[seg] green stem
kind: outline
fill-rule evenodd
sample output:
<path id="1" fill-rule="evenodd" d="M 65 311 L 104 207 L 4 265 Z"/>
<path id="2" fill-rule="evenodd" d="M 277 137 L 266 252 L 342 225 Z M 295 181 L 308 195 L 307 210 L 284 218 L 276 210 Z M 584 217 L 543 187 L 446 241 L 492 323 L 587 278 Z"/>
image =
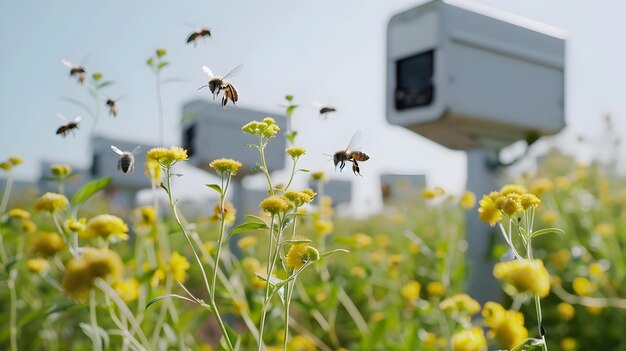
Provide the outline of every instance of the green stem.
<path id="1" fill-rule="evenodd" d="M 263 340 L 263 336 L 265 324 L 268 301 L 270 293 L 270 283 L 271 275 L 273 271 L 273 241 L 274 243 L 273 230 L 275 214 L 271 216 L 269 231 L 269 243 L 268 254 L 267 271 L 265 293 L 263 301 L 261 317 L 259 332 L 258 351 L 262 351 Z"/>
<path id="2" fill-rule="evenodd" d="M 297 158 L 293 160 L 293 164 L 291 172 L 290 178 L 286 186 L 285 187 L 285 191 L 288 190 L 294 178 L 296 171 L 295 171 L 298 158 Z"/>
<path id="3" fill-rule="evenodd" d="M 267 169 L 267 168 L 264 151 L 265 145 L 264 141 L 263 140 L 263 136 L 259 137 L 260 142 L 259 147 L 260 157 L 262 169 L 265 175 L 268 182 L 270 195 L 274 195 L 274 188 L 272 184 L 271 178 Z"/>
<path id="4" fill-rule="evenodd" d="M 2 197 L 2 201 L 0 203 L 0 214 L 3 214 L 6 210 L 8 203 L 9 198 L 11 193 L 14 179 L 13 174 L 10 170 L 7 178 L 7 182 L 5 186 L 5 190 Z"/>
<path id="5" fill-rule="evenodd" d="M 177 223 L 184 235 L 193 253 L 200 268 L 210 300 L 210 305 L 218 323 L 223 336 L 227 343 L 229 350 L 234 350 L 232 343 L 228 334 L 224 323 L 218 310 L 214 300 L 214 295 L 212 292 L 204 267 L 188 234 L 180 219 L 172 198 L 171 185 L 171 171 L 169 167 L 165 169 L 167 180 L 167 190 L 169 203 Z M 216 261 L 215 270 L 216 272 L 218 268 Z"/>
<path id="6" fill-rule="evenodd" d="M 160 74 L 158 70 L 155 74 L 156 80 L 156 91 L 157 103 L 159 123 L 159 143 L 162 147 L 164 142 L 163 129 L 164 122 L 163 121 L 163 108 L 161 94 L 161 89 Z"/>
<path id="7" fill-rule="evenodd" d="M 224 186 L 224 175 L 222 172 L 221 181 L 221 186 L 222 192 L 220 196 L 220 211 L 221 223 L 216 255 L 212 280 L 212 284 L 211 286 L 212 290 L 211 299 L 214 304 L 216 288 L 217 273 L 219 269 L 220 256 L 222 247 L 225 229 L 225 219 L 226 215 L 224 211 L 225 198 L 229 185 L 231 177 L 230 172 Z"/>
<path id="8" fill-rule="evenodd" d="M 543 341 L 542 348 L 543 351 L 548 351 L 548 350 L 544 333 L 540 297 L 536 294 L 534 294 L 534 299 L 537 318 L 539 335 Z M 532 234 L 532 228 L 528 228 L 527 233 L 529 234 L 528 241 L 527 249 L 528 257 L 530 264 L 535 264 L 533 263 L 532 240 L 531 236 Z"/>
<path id="9" fill-rule="evenodd" d="M 92 333 L 91 337 L 94 350 L 98 351 L 102 351 L 98 325 L 97 321 L 96 308 L 96 297 L 94 289 L 90 289 L 89 296 L 89 302 L 90 320 L 92 329 Z"/>
<path id="10" fill-rule="evenodd" d="M 18 351 L 17 336 L 17 301 L 16 286 L 15 281 L 17 274 L 17 269 L 12 269 L 10 273 L 10 277 L 8 285 L 10 292 L 10 342 L 12 351 Z"/>
<path id="11" fill-rule="evenodd" d="M 287 283 L 286 295 L 285 295 L 284 318 L 284 334 L 283 351 L 286 351 L 289 337 L 289 321 L 290 303 L 292 296 L 294 288 L 294 284 L 296 283 L 296 279 Z M 298 208 L 296 206 L 293 213 L 295 217 L 292 228 L 292 239 L 295 239 L 296 234 L 297 220 L 297 216 L 296 216 Z M 292 179 L 294 173 L 292 170 Z M 295 162 L 294 160 L 294 170 L 295 168 Z"/>

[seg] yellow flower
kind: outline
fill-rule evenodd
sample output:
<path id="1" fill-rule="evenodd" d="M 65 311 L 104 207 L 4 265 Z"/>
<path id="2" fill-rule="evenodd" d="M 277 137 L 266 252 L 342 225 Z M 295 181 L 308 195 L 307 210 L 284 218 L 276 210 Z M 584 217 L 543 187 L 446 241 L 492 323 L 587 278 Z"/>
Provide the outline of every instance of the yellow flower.
<path id="1" fill-rule="evenodd" d="M 27 233 L 33 233 L 37 231 L 37 226 L 33 221 L 29 220 L 22 220 L 22 230 Z"/>
<path id="2" fill-rule="evenodd" d="M 556 266 L 561 268 L 565 267 L 570 260 L 571 258 L 571 254 L 569 250 L 569 249 L 564 248 L 554 253 L 550 254 L 549 258 L 552 263 Z"/>
<path id="3" fill-rule="evenodd" d="M 287 268 L 293 268 L 297 270 L 301 268 L 309 262 L 313 262 L 319 260 L 319 252 L 313 247 L 308 246 L 308 244 L 299 244 L 291 246 L 287 254 L 285 263 Z"/>
<path id="4" fill-rule="evenodd" d="M 570 179 L 564 176 L 558 176 L 560 177 L 556 177 L 554 181 L 554 184 L 557 188 L 565 190 L 569 189 L 571 185 L 571 183 Z"/>
<path id="5" fill-rule="evenodd" d="M 515 193 L 510 193 L 505 196 L 503 203 L 502 201 L 501 210 L 508 216 L 512 216 L 519 212 L 523 210 L 521 202 L 521 196 Z"/>
<path id="6" fill-rule="evenodd" d="M 525 211 L 531 208 L 537 208 L 540 204 L 541 202 L 539 198 L 533 194 L 529 193 L 525 193 L 527 194 L 522 194 L 520 198 L 521 205 Z"/>
<path id="7" fill-rule="evenodd" d="M 530 192 L 540 198 L 542 194 L 553 190 L 554 186 L 553 182 L 550 179 L 546 178 L 537 178 L 530 186 Z"/>
<path id="8" fill-rule="evenodd" d="M 236 174 L 241 167 L 242 163 L 232 159 L 223 158 L 217 159 L 208 164 L 209 166 L 214 169 L 217 173 L 221 174 L 225 173 Z"/>
<path id="9" fill-rule="evenodd" d="M 527 192 L 526 188 L 524 186 L 515 184 L 510 184 L 503 186 L 499 192 L 501 195 L 506 196 L 510 194 L 514 194 L 521 195 Z"/>
<path id="10" fill-rule="evenodd" d="M 453 350 L 456 351 L 479 351 L 486 350 L 487 344 L 484 334 L 483 330 L 478 327 L 473 327 L 473 328 L 460 331 L 454 334 L 452 338 Z"/>
<path id="11" fill-rule="evenodd" d="M 445 293 L 445 289 L 444 285 L 440 282 L 429 282 L 427 285 L 427 292 L 429 297 L 440 297 L 444 295 Z"/>
<path id="12" fill-rule="evenodd" d="M 35 235 L 30 240 L 30 251 L 33 256 L 37 256 L 45 258 L 51 257 L 60 252 L 65 248 L 65 244 L 62 238 L 59 234 L 52 232 L 43 232 Z"/>
<path id="13" fill-rule="evenodd" d="M 114 288 L 120 297 L 126 302 L 130 302 L 136 300 L 138 297 L 140 285 L 136 279 L 132 278 L 126 280 L 120 281 L 115 284 Z"/>
<path id="14" fill-rule="evenodd" d="M 321 235 L 327 235 L 331 233 L 334 229 L 334 225 L 332 221 L 331 221 L 320 219 L 321 220 L 316 220 L 313 224 L 314 230 Z"/>
<path id="15" fill-rule="evenodd" d="M 327 300 L 328 299 L 328 295 L 322 292 L 320 292 L 316 294 L 314 298 L 315 298 L 316 302 L 321 303 Z"/>
<path id="16" fill-rule="evenodd" d="M 311 179 L 313 179 L 315 181 L 319 181 L 323 182 L 326 180 L 326 176 L 324 172 L 315 172 L 311 173 Z"/>
<path id="17" fill-rule="evenodd" d="M 86 218 L 81 218 L 78 220 L 71 218 L 65 222 L 65 226 L 66 230 L 78 233 L 82 233 L 85 230 L 86 226 Z"/>
<path id="18" fill-rule="evenodd" d="M 615 230 L 612 224 L 608 223 L 600 223 L 595 226 L 594 231 L 597 235 L 604 237 L 614 236 Z"/>
<path id="19" fill-rule="evenodd" d="M 299 207 L 306 203 L 308 203 L 312 201 L 312 196 L 311 198 L 310 193 L 302 191 L 286 191 L 284 194 L 285 198 L 292 202 L 294 206 Z"/>
<path id="20" fill-rule="evenodd" d="M 550 290 L 550 277 L 541 260 L 536 259 L 532 262 L 515 260 L 513 261 L 499 262 L 494 266 L 493 273 L 496 278 L 504 281 L 512 285 L 519 293 L 527 292 L 531 292 L 542 297 L 547 296 Z"/>
<path id="21" fill-rule="evenodd" d="M 242 260 L 242 265 L 245 271 L 249 273 L 253 274 L 261 268 L 260 265 L 259 261 L 255 258 L 251 257 L 247 257 Z"/>
<path id="22" fill-rule="evenodd" d="M 375 237 L 375 243 L 377 247 L 382 248 L 386 248 L 388 245 L 389 241 L 389 237 L 385 234 L 380 234 Z"/>
<path id="23" fill-rule="evenodd" d="M 292 147 L 286 149 L 286 153 L 294 160 L 300 157 L 306 153 L 305 149 L 300 147 Z"/>
<path id="24" fill-rule="evenodd" d="M 465 294 L 457 294 L 442 301 L 439 306 L 444 312 L 449 313 L 454 313 L 454 312 L 466 314 L 470 316 L 480 311 L 480 304 L 476 300 L 472 299 L 469 295 Z"/>
<path id="25" fill-rule="evenodd" d="M 69 204 L 68 199 L 63 195 L 55 193 L 48 192 L 43 195 L 35 202 L 34 207 L 35 211 L 45 211 L 51 214 L 60 212 L 66 209 Z"/>
<path id="26" fill-rule="evenodd" d="M 590 314 L 597 315 L 601 314 L 603 308 L 602 307 L 592 306 L 586 306 L 585 308 Z"/>
<path id="27" fill-rule="evenodd" d="M 215 247 L 214 243 L 210 241 L 207 241 L 203 243 L 204 248 L 208 254 L 211 254 L 215 248 Z"/>
<path id="28" fill-rule="evenodd" d="M 557 304 L 557 310 L 560 317 L 562 319 L 566 321 L 572 320 L 575 314 L 575 308 L 571 304 L 564 302 Z"/>
<path id="29" fill-rule="evenodd" d="M 11 170 L 12 166 L 10 163 L 6 162 L 1 162 L 0 164 L 0 168 L 7 172 Z"/>
<path id="30" fill-rule="evenodd" d="M 169 266 L 175 280 L 181 283 L 185 283 L 185 278 L 186 272 L 190 267 L 190 265 L 184 256 L 180 255 L 178 252 L 174 251 L 170 257 Z"/>
<path id="31" fill-rule="evenodd" d="M 466 210 L 469 210 L 474 208 L 476 204 L 476 197 L 474 193 L 470 191 L 465 191 L 461 196 L 459 200 L 460 207 Z"/>
<path id="32" fill-rule="evenodd" d="M 63 164 L 53 164 L 50 166 L 50 170 L 53 175 L 59 178 L 64 178 L 68 176 L 72 173 L 72 170 L 70 166 Z"/>
<path id="33" fill-rule="evenodd" d="M 270 214 L 274 215 L 284 211 L 288 209 L 289 205 L 287 201 L 281 197 L 275 196 L 271 196 L 261 201 L 260 206 L 264 212 L 270 213 Z"/>
<path id="34" fill-rule="evenodd" d="M 573 280 L 572 286 L 575 293 L 582 296 L 590 296 L 594 294 L 594 293 L 597 289 L 596 285 L 588 280 L 587 278 L 583 277 L 578 277 Z"/>
<path id="35" fill-rule="evenodd" d="M 541 218 L 543 222 L 549 225 L 553 225 L 554 224 L 559 220 L 559 216 L 557 212 L 550 210 L 548 210 L 542 214 Z"/>
<path id="36" fill-rule="evenodd" d="M 169 168 L 175 164 L 180 161 L 184 161 L 188 159 L 187 150 L 179 147 L 172 146 L 169 149 L 165 148 L 153 148 L 147 152 L 146 157 L 148 161 L 155 161 L 159 163 L 162 167 Z"/>
<path id="37" fill-rule="evenodd" d="M 22 219 L 23 220 L 30 219 L 31 216 L 29 212 L 19 208 L 14 208 L 8 211 L 8 216 L 12 218 Z"/>
<path id="38" fill-rule="evenodd" d="M 491 329 L 488 335 L 497 338 L 500 342 L 501 346 L 507 349 L 511 349 L 525 340 L 528 336 L 528 331 L 524 326 L 524 318 L 521 312 L 506 310 L 500 304 L 493 302 L 487 302 L 483 309 L 482 314 L 485 319 L 485 324 Z"/>
<path id="39" fill-rule="evenodd" d="M 237 244 L 240 249 L 245 250 L 249 248 L 254 247 L 257 243 L 257 238 L 253 236 L 246 236 L 238 240 Z"/>
<path id="40" fill-rule="evenodd" d="M 244 299 L 233 299 L 233 313 L 236 315 L 241 316 L 244 312 L 248 311 L 248 305 L 246 300 Z"/>
<path id="41" fill-rule="evenodd" d="M 103 214 L 92 218 L 87 222 L 85 231 L 82 233 L 85 238 L 103 237 L 105 240 L 112 236 L 124 240 L 128 240 L 128 226 L 122 219 L 116 216 L 107 214 Z"/>
<path id="42" fill-rule="evenodd" d="M 570 337 L 567 337 L 562 340 L 560 344 L 561 348 L 561 350 L 566 351 L 572 351 L 577 349 L 577 343 L 575 339 Z"/>
<path id="43" fill-rule="evenodd" d="M 292 337 L 288 344 L 288 350 L 297 351 L 316 351 L 317 349 L 316 344 L 315 346 L 315 341 L 308 336 L 304 335 L 299 335 Z"/>
<path id="44" fill-rule="evenodd" d="M 42 258 L 33 258 L 28 260 L 27 259 L 26 265 L 29 271 L 35 273 L 40 273 L 45 272 L 49 270 L 49 264 L 47 260 Z"/>
<path id="45" fill-rule="evenodd" d="M 245 133 L 259 136 L 260 137 L 271 138 L 275 136 L 280 130 L 280 129 L 275 123 L 274 119 L 267 117 L 261 122 L 257 121 L 252 121 L 248 123 L 242 127 L 242 131 Z"/>
<path id="46" fill-rule="evenodd" d="M 597 278 L 601 278 L 604 274 L 604 269 L 600 264 L 596 263 L 592 263 L 589 267 L 588 269 L 591 276 Z"/>
<path id="47" fill-rule="evenodd" d="M 408 247 L 408 250 L 410 254 L 415 255 L 419 254 L 421 252 L 421 248 L 418 244 L 412 243 L 410 243 Z"/>
<path id="48" fill-rule="evenodd" d="M 214 351 L 213 347 L 209 344 L 206 343 L 202 343 L 200 346 L 200 351 Z"/>
<path id="49" fill-rule="evenodd" d="M 214 206 L 213 214 L 210 218 L 211 221 L 221 221 L 221 213 L 224 212 L 225 216 L 224 220 L 226 225 L 229 226 L 235 222 L 237 211 L 234 206 L 231 202 L 225 202 L 223 211 L 222 211 L 219 203 Z"/>
<path id="50" fill-rule="evenodd" d="M 66 266 L 66 271 L 63 278 L 62 285 L 67 292 L 78 298 L 83 297 L 93 285 L 94 281 L 98 278 L 106 279 L 110 278 L 114 280 L 121 275 L 123 264 L 118 254 L 108 249 L 98 249 L 86 247 L 81 257 L 71 259 Z"/>
<path id="51" fill-rule="evenodd" d="M 414 280 L 412 280 L 402 287 L 401 291 L 401 295 L 406 299 L 410 301 L 418 299 L 419 297 L 421 287 L 420 283 Z"/>
<path id="52" fill-rule="evenodd" d="M 23 159 L 21 157 L 15 156 L 13 156 L 9 158 L 9 162 L 14 166 L 16 166 L 22 163 L 23 163 Z"/>
<path id="53" fill-rule="evenodd" d="M 373 313 L 372 313 L 370 317 L 370 321 L 373 323 L 379 322 L 385 319 L 385 315 L 383 312 L 377 311 Z"/>
<path id="54" fill-rule="evenodd" d="M 154 271 L 150 280 L 150 284 L 153 288 L 158 286 L 159 282 L 165 280 L 165 272 L 161 269 L 159 268 Z"/>
<path id="55" fill-rule="evenodd" d="M 395 267 L 399 266 L 402 261 L 404 261 L 404 257 L 400 255 L 397 255 L 393 254 L 395 255 L 390 255 L 388 260 L 389 264 L 391 267 Z"/>
<path id="56" fill-rule="evenodd" d="M 351 237 L 353 237 L 354 243 L 355 248 L 360 249 L 364 249 L 372 245 L 372 240 L 370 236 L 366 234 L 362 233 L 356 233 Z"/>
<path id="57" fill-rule="evenodd" d="M 437 187 L 433 189 L 425 188 L 422 192 L 422 196 L 426 199 L 433 199 L 439 196 L 444 194 L 445 192 L 441 187 Z"/>
<path id="58" fill-rule="evenodd" d="M 359 266 L 355 266 L 350 269 L 350 274 L 353 276 L 360 278 L 365 278 L 367 274 L 366 270 L 363 267 Z"/>
<path id="59" fill-rule="evenodd" d="M 145 175 L 150 179 L 152 184 L 158 184 L 161 178 L 162 169 L 158 162 L 154 160 L 146 160 L 145 167 Z"/>
<path id="60" fill-rule="evenodd" d="M 484 195 L 482 201 L 481 199 L 479 203 L 480 207 L 478 210 L 479 214 L 479 219 L 483 222 L 493 226 L 502 219 L 502 215 L 499 209 L 497 208 L 493 199 L 491 196 Z"/>

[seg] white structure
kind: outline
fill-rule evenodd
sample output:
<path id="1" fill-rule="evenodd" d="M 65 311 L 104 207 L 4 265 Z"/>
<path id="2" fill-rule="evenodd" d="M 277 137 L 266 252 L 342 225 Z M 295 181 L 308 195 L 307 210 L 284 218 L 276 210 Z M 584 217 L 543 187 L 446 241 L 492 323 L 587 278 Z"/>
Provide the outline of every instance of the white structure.
<path id="1" fill-rule="evenodd" d="M 380 176 L 382 196 L 384 201 L 405 200 L 413 198 L 426 187 L 426 175 L 396 174 L 383 174 Z"/>
<path id="2" fill-rule="evenodd" d="M 392 124 L 403 126 L 449 148 L 468 151 L 468 174 L 467 187 L 479 197 L 499 188 L 493 163 L 499 149 L 519 140 L 533 141 L 540 136 L 558 133 L 564 126 L 564 99 L 565 36 L 562 31 L 539 23 L 470 3 L 445 0 L 435 0 L 393 16 L 388 23 L 387 54 L 387 120 Z M 471 210 L 466 216 L 468 248 L 469 282 L 468 293 L 482 303 L 499 297 L 500 285 L 492 276 L 492 263 L 487 260 L 491 244 L 489 227 L 479 221 L 477 213 Z"/>
<path id="3" fill-rule="evenodd" d="M 502 147 L 518 140 L 556 133 L 564 127 L 564 87 L 565 41 L 563 31 L 536 22 L 466 2 L 435 0 L 393 16 L 388 23 L 387 52 L 387 119 L 392 124 L 404 126 L 438 143 L 453 149 L 465 150 L 480 147 Z"/>

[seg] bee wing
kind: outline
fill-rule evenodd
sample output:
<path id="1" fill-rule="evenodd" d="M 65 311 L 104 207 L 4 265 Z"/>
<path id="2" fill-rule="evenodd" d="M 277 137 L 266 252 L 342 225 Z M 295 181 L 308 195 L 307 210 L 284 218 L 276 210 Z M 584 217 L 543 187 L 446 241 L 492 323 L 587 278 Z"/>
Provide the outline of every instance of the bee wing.
<path id="1" fill-rule="evenodd" d="M 76 65 L 67 60 L 63 59 L 61 59 L 62 64 L 71 69 L 72 68 L 76 67 Z"/>
<path id="2" fill-rule="evenodd" d="M 116 153 L 121 156 L 123 155 L 123 151 L 116 147 L 117 146 L 111 145 L 111 149 Z"/>
<path id="3" fill-rule="evenodd" d="M 361 130 L 357 130 L 353 135 L 350 140 L 345 150 L 357 150 L 358 148 L 357 146 L 360 142 L 361 137 L 362 133 Z"/>
<path id="4" fill-rule="evenodd" d="M 227 79 L 228 77 L 232 77 L 240 73 L 244 66 L 242 63 L 234 68 L 221 79 Z"/>
<path id="5" fill-rule="evenodd" d="M 132 151 L 131 154 L 135 154 L 140 148 L 141 150 L 141 145 L 136 146 Z"/>
<path id="6" fill-rule="evenodd" d="M 56 113 L 57 117 L 58 117 L 64 121 L 68 121 L 67 120 L 64 116 L 59 113 Z"/>
<path id="7" fill-rule="evenodd" d="M 319 102 L 317 101 L 312 101 L 312 104 L 315 108 L 320 109 L 324 106 Z"/>
<path id="8" fill-rule="evenodd" d="M 77 116 L 74 120 L 74 123 L 78 123 L 82 118 L 81 116 Z"/>
<path id="9" fill-rule="evenodd" d="M 202 66 L 202 69 L 209 77 L 211 80 L 214 76 L 214 75 L 210 68 L 206 66 Z"/>

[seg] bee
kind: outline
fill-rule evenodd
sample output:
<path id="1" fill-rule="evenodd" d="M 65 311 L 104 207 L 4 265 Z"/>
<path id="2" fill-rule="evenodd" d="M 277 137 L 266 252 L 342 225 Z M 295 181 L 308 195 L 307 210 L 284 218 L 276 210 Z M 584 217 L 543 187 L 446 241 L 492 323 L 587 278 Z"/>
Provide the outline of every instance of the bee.
<path id="1" fill-rule="evenodd" d="M 69 132 L 75 133 L 74 132 L 74 130 L 78 130 L 78 122 L 83 118 L 79 116 L 78 116 L 72 121 L 67 121 L 62 115 L 58 114 L 57 114 L 60 118 L 66 121 L 66 123 L 62 125 L 56 130 L 56 134 L 63 136 L 61 137 L 66 137 Z"/>
<path id="2" fill-rule="evenodd" d="M 61 59 L 61 61 L 64 65 L 70 69 L 70 77 L 77 76 L 78 82 L 83 85 L 85 79 L 85 75 L 86 71 L 85 68 L 79 65 L 74 64 L 64 59 Z"/>
<path id="3" fill-rule="evenodd" d="M 354 150 L 355 145 L 358 144 L 361 135 L 361 131 L 357 131 L 352 137 L 348 145 L 345 149 L 335 152 L 332 158 L 336 169 L 337 165 L 340 164 L 340 173 L 345 166 L 345 162 L 353 162 L 352 169 L 354 174 L 361 176 L 359 167 L 358 162 L 362 162 L 367 161 L 370 157 L 363 152 Z"/>
<path id="4" fill-rule="evenodd" d="M 203 28 L 199 28 L 189 35 L 186 41 L 187 45 L 193 42 L 195 48 L 195 45 L 196 47 L 198 41 L 203 38 L 206 37 L 210 38 L 212 35 L 210 29 Z"/>
<path id="5" fill-rule="evenodd" d="M 120 99 L 116 99 L 108 98 L 107 99 L 105 103 L 107 107 L 109 110 L 109 115 L 112 117 L 117 117 L 118 110 L 117 109 L 117 101 Z"/>
<path id="6" fill-rule="evenodd" d="M 314 100 L 313 104 L 318 110 L 321 117 L 325 120 L 327 119 L 329 113 L 333 113 L 337 111 L 335 107 L 330 106 L 321 104 L 322 103 L 316 102 Z"/>
<path id="7" fill-rule="evenodd" d="M 111 145 L 111 149 L 120 156 L 117 165 L 117 170 L 120 170 L 125 173 L 134 171 L 135 162 L 134 153 L 141 147 L 138 146 L 131 152 L 121 150 L 115 146 Z"/>
<path id="8" fill-rule="evenodd" d="M 238 93 L 235 87 L 231 83 L 226 80 L 226 78 L 233 76 L 239 73 L 244 66 L 240 64 L 223 77 L 215 76 L 211 70 L 206 66 L 202 67 L 203 71 L 209 76 L 208 84 L 203 86 L 197 89 L 199 90 L 203 88 L 208 87 L 212 94 L 214 100 L 216 96 L 218 96 L 221 91 L 224 90 L 224 94 L 222 98 L 221 105 L 226 110 L 226 105 L 229 100 L 235 105 L 238 100 Z"/>

